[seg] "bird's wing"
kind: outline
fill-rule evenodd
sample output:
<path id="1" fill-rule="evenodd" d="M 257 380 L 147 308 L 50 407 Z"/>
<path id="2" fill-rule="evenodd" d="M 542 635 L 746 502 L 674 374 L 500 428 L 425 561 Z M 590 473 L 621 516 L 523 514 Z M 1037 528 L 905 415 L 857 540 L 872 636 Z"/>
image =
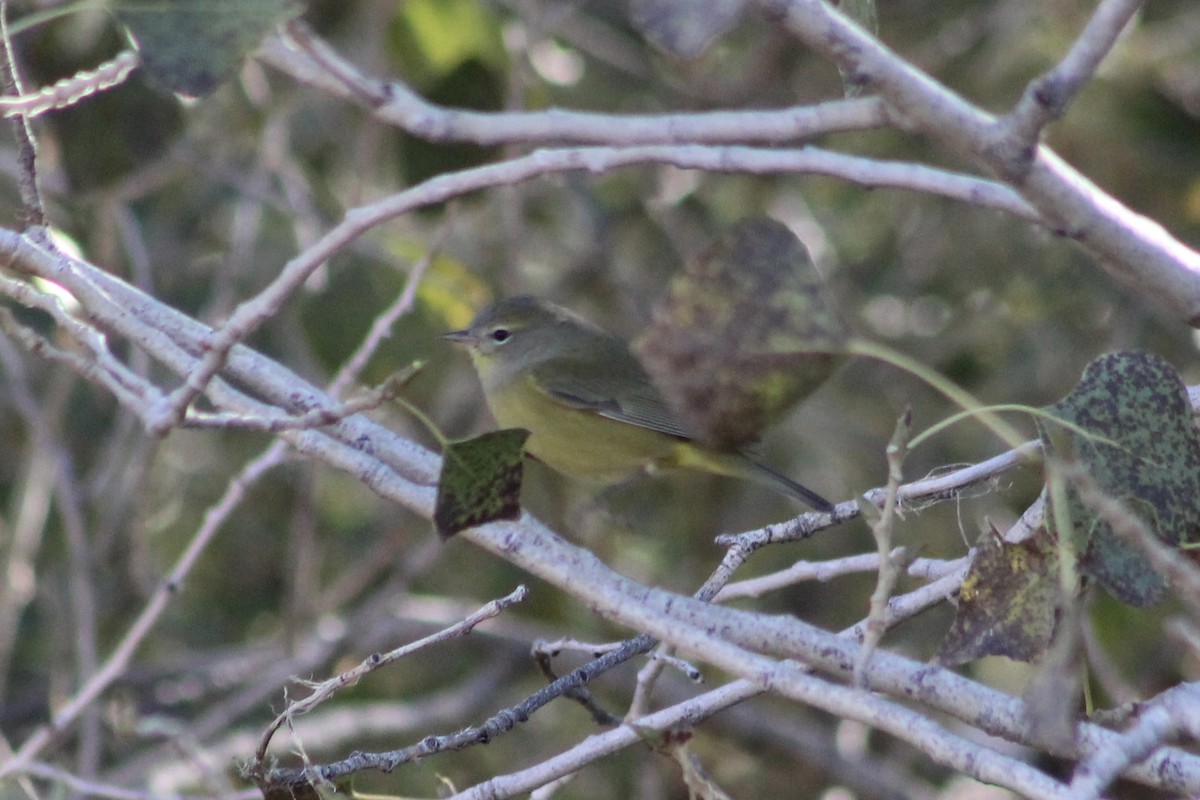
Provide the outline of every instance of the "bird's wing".
<path id="1" fill-rule="evenodd" d="M 693 438 L 694 434 L 682 425 L 636 361 L 608 358 L 601 367 L 574 354 L 567 358 L 549 360 L 531 370 L 536 385 L 555 400 L 573 408 L 592 411 L 604 417 L 682 438 Z M 602 374 L 606 376 L 602 381 L 596 377 Z"/>

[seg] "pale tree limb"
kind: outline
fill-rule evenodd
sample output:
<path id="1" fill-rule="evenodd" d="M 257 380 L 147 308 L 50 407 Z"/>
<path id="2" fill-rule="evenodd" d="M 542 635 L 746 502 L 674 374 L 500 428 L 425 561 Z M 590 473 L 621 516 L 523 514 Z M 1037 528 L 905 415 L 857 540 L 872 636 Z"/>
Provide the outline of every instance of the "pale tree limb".
<path id="1" fill-rule="evenodd" d="M 892 557 L 892 536 L 898 514 L 899 488 L 903 480 L 903 464 L 908 452 L 912 423 L 912 409 L 906 409 L 897 422 L 891 439 L 886 447 L 887 480 L 881 509 L 864 501 L 861 506 L 868 519 L 879 557 L 876 585 L 869 599 L 869 612 L 861 641 L 863 645 L 856 658 L 853 670 L 855 687 L 862 688 L 865 684 L 865 669 L 887 629 L 888 603 L 901 570 L 900 561 L 904 555 Z"/>
<path id="2" fill-rule="evenodd" d="M 109 656 L 68 701 L 56 709 L 49 723 L 38 728 L 28 737 L 12 758 L 0 764 L 0 777 L 22 770 L 38 756 L 57 736 L 75 723 L 128 667 L 135 653 L 156 624 L 182 586 L 183 581 L 220 528 L 228 515 L 240 501 L 246 490 L 262 473 L 274 467 L 286 455 L 286 446 L 281 442 L 277 442 L 258 458 L 248 464 L 230 484 L 223 498 L 209 510 L 203 523 L 168 574 L 156 589 L 146 605 Z"/>
<path id="3" fill-rule="evenodd" d="M 122 302 L 113 299 L 116 295 L 129 299 L 115 283 L 94 275 L 76 280 L 76 284 L 89 283 L 94 295 L 86 306 L 114 330 L 122 330 L 137 346 L 152 349 L 162 362 L 183 365 L 188 382 L 167 406 L 180 420 L 200 392 L 207 392 L 227 414 L 255 413 L 270 414 L 284 407 L 298 415 L 326 413 L 334 402 L 312 389 L 302 402 L 313 401 L 314 408 L 295 409 L 279 399 L 277 405 L 244 396 L 219 380 L 222 373 L 244 375 L 250 363 L 259 363 L 252 352 L 234 346 L 258 323 L 248 314 L 240 327 L 228 328 L 224 340 L 210 332 L 179 325 L 166 334 L 149 321 L 149 315 L 159 314 L 159 321 L 170 321 L 170 314 L 147 307 L 129 313 L 135 318 L 116 321 Z M 593 565 L 585 559 L 579 563 L 589 570 L 573 581 L 599 579 L 598 587 L 571 587 L 564 567 L 551 560 L 572 561 L 579 553 L 542 537 L 544 532 L 537 521 L 527 517 L 517 525 L 492 527 L 469 533 L 466 537 L 554 582 L 615 620 L 642 629 L 637 602 L 646 601 L 658 627 L 675 625 L 674 642 L 707 658 L 710 644 L 701 634 L 712 629 L 702 626 L 700 612 L 689 618 L 688 603 L 675 603 L 672 595 L 655 593 L 630 582 L 622 582 L 602 571 L 590 572 Z M 326 431 L 291 431 L 288 440 L 308 454 L 353 472 L 382 494 L 400 499 L 412 508 L 427 514 L 430 499 L 427 485 L 415 481 L 437 460 L 397 437 L 388 437 L 369 424 L 343 415 Z M 817 633 L 807 642 L 805 629 L 759 617 L 717 614 L 713 619 L 721 624 L 722 633 L 733 631 L 729 646 L 722 644 L 711 655 L 715 662 L 758 679 L 764 670 L 779 671 L 770 679 L 779 683 L 782 693 L 809 701 L 806 683 L 757 653 L 760 647 L 780 656 L 799 654 L 818 662 L 809 652 L 823 641 Z M 974 755 L 934 729 L 914 730 L 883 705 L 874 710 L 859 703 L 856 695 L 846 695 L 846 701 L 855 703 L 856 718 L 867 718 L 887 730 L 896 725 L 909 732 L 910 739 L 941 754 L 945 763 L 958 764 L 964 758 L 975 761 Z M 901 697 L 926 685 L 903 660 L 862 669 L 867 685 L 892 685 L 891 691 Z M 1058 791 L 1057 785 L 1041 786 L 1037 772 L 1013 772 L 1006 762 L 993 762 L 987 750 L 978 774 L 987 777 L 998 769 L 1024 789 Z M 730 158 L 737 169 L 748 169 L 768 156 L 729 148 L 704 154 L 696 163 L 714 164 Z M 282 370 L 258 378 L 255 387 L 276 398 L 285 394 L 283 380 L 291 380 Z M 355 430 L 379 435 L 369 444 L 382 443 L 381 456 L 348 435 Z M 162 403 L 147 409 L 142 398 L 131 392 L 125 402 L 141 406 L 147 419 L 162 420 L 149 414 L 163 411 Z M 277 312 L 292 290 L 285 287 L 273 308 L 269 302 L 261 308 L 268 317 Z M 528 546 L 530 539 L 552 543 L 548 553 L 536 554 Z M 829 662 L 822 667 L 845 678 L 845 664 Z M 213 341 L 222 352 L 208 362 L 205 353 L 213 354 Z M 969 681 L 961 687 L 965 693 L 976 692 Z M 941 672 L 931 674 L 931 681 L 944 679 Z M 932 697 L 922 696 L 922 701 L 934 704 Z M 531 172 L 530 177 L 554 171 Z M 719 154 L 717 162 L 705 160 Z"/>
<path id="4" fill-rule="evenodd" d="M 144 791 L 134 790 L 97 781 L 86 780 L 67 770 L 41 762 L 33 762 L 26 769 L 27 774 L 50 782 L 83 796 L 101 798 L 105 800 L 162 800 L 161 794 L 154 791 Z M 262 796 L 257 790 L 247 790 L 223 795 L 228 800 L 256 800 Z M 179 794 L 173 795 L 173 800 L 206 800 L 213 795 L 207 793 L 191 795 Z"/>
<path id="5" fill-rule="evenodd" d="M 532 112 L 482 112 L 442 107 L 427 101 L 400 81 L 385 81 L 365 75 L 301 23 L 291 23 L 282 35 L 266 40 L 256 56 L 299 82 L 365 107 L 378 120 L 430 141 L 494 144 L 555 144 L 567 142 L 615 146 L 701 144 L 777 143 L 805 139 L 828 133 L 879 128 L 888 124 L 882 106 L 876 98 L 835 100 L 815 106 L 762 111 L 730 111 L 641 115 L 627 115 L 581 112 L 562 109 Z"/>
<path id="6" fill-rule="evenodd" d="M 303 29 L 291 28 L 287 40 L 269 42 L 259 56 L 302 81 L 376 109 L 396 108 L 395 120 L 385 113 L 383 119 L 430 140 L 554 142 L 566 140 L 632 145 L 648 142 L 744 142 L 892 124 L 919 131 L 1004 178 L 1038 212 L 1029 219 L 1038 219 L 1097 255 L 1106 269 L 1187 321 L 1200 318 L 1200 255 L 1170 236 L 1159 224 L 1124 207 L 1043 146 L 1028 145 L 1030 131 L 1011 133 L 1012 126 L 972 105 L 928 77 L 842 16 L 834 7 L 816 0 L 760 0 L 759 5 L 777 16 L 808 45 L 834 59 L 880 91 L 886 109 L 855 105 L 820 106 L 805 114 L 806 122 L 797 125 L 797 111 L 762 112 L 763 117 L 695 115 L 689 118 L 585 115 L 562 111 L 501 115 L 445 110 L 424 102 L 405 86 L 368 79 Z M 1078 92 L 1110 47 L 1136 3 L 1126 0 L 1104 2 L 1057 69 L 1044 78 L 1063 89 L 1059 107 Z M 1042 125 L 1031 112 L 1017 110 L 1025 128 L 1035 130 Z M 842 108 L 857 114 L 860 108 L 870 112 L 860 119 L 839 116 Z"/>
<path id="7" fill-rule="evenodd" d="M 919 713 L 861 691 L 839 685 L 808 675 L 791 662 L 775 662 L 759 657 L 754 679 L 742 679 L 702 696 L 705 704 L 689 701 L 624 724 L 614 730 L 590 737 L 571 749 L 520 772 L 496 777 L 453 796 L 451 800 L 474 800 L 507 798 L 530 790 L 571 773 L 609 753 L 641 741 L 645 730 L 660 730 L 683 723 L 692 723 L 720 709 L 722 703 L 739 702 L 763 690 L 774 690 L 844 718 L 860 719 L 913 743 L 934 760 L 991 783 L 1016 789 L 1032 797 L 1067 800 L 1065 787 L 1026 764 L 949 733 Z"/>
<path id="8" fill-rule="evenodd" d="M 1020 446 L 978 463 L 944 472 L 932 477 L 918 480 L 899 487 L 898 497 L 908 505 L 959 497 L 964 490 L 990 480 L 1012 469 L 1040 458 L 1041 441 L 1032 440 Z M 856 500 L 850 500 L 837 504 L 832 514 L 805 513 L 789 521 L 738 534 L 727 534 L 716 537 L 717 544 L 726 547 L 734 547 L 750 552 L 767 545 L 807 539 L 834 524 L 856 517 L 861 513 Z M 886 495 L 884 487 L 863 492 L 863 498 L 876 505 L 882 503 Z"/>
<path id="9" fill-rule="evenodd" d="M 592 554 L 561 539 L 527 515 L 517 522 L 495 524 L 465 532 L 464 538 L 553 583 L 612 620 L 671 643 L 706 661 L 736 672 L 761 666 L 743 647 L 764 648 L 837 674 L 849 675 L 857 649 L 844 640 L 790 618 L 769 617 L 715 606 L 637 584 L 616 574 Z M 183 374 L 196 363 L 208 330 L 89 265 L 7 240 L 7 249 L 25 268 L 61 282 L 87 305 L 92 318 L 147 348 L 159 360 Z M 412 483 L 414 477 L 436 473 L 436 459 L 425 450 L 364 418 L 352 417 L 321 431 L 285 432 L 281 435 L 301 452 L 354 475 L 377 492 L 425 516 L 432 514 L 433 485 Z M 874 690 L 906 697 L 992 733 L 1019 742 L 1027 735 L 1022 702 L 939 667 L 916 663 L 882 650 L 877 652 L 866 672 L 867 684 Z M 228 369 L 250 388 L 276 398 L 288 407 L 300 401 L 316 408 L 331 402 L 295 375 L 244 348 L 234 348 Z M 1164 747 L 1126 774 L 1174 790 L 1200 791 L 1200 760 Z M 17 757 L 0 764 L 0 774 L 12 774 L 49 743 L 46 728 L 22 744 Z M 1079 747 L 1085 753 L 1114 735 L 1084 723 L 1079 726 Z M 217 404 L 248 402 L 215 382 L 209 394 Z M 724 652 L 710 641 L 712 631 L 722 631 L 721 647 L 735 648 Z M 1057 754 L 1076 757 L 1080 751 L 1069 750 Z"/>
<path id="10" fill-rule="evenodd" d="M 72 724 L 127 667 L 134 653 L 159 619 L 204 550 L 232 511 L 240 502 L 250 484 L 287 457 L 286 442 L 278 440 L 245 467 L 231 482 L 224 497 L 210 509 L 195 536 L 110 656 L 89 678 L 72 699 L 57 711 L 50 724 L 35 732 L 12 760 L 18 765 L 46 746 L 54 734 Z M 423 265 L 412 273 L 406 289 L 385 316 L 387 325 L 373 328 L 364 357 L 349 360 L 336 380 L 335 386 L 344 386 L 383 338 L 386 330 L 398 315 L 411 308 L 415 288 L 424 270 Z M 74 319 L 58 302 L 39 302 L 39 306 L 55 315 L 80 341 L 92 343 L 96 353 L 108 353 L 101 337 Z M 126 381 L 142 380 L 126 371 L 123 376 Z M 14 291 L 22 300 L 34 296 Z M 8 282 L 20 286 L 15 280 Z M 1 773 L 6 765 L 0 765 Z"/>
<path id="11" fill-rule="evenodd" d="M 242 302 L 204 344 L 204 357 L 187 375 L 184 383 L 143 414 L 148 430 L 160 435 L 182 422 L 190 405 L 225 366 L 231 349 L 279 312 L 286 300 L 327 260 L 369 230 L 413 210 L 484 189 L 516 184 L 544 175 L 579 170 L 601 173 L 636 164 L 659 163 L 684 168 L 755 174 L 806 172 L 833 175 L 868 185 L 902 185 L 1004 208 L 1014 214 L 1032 216 L 1027 205 L 1002 186 L 917 165 L 885 163 L 808 148 L 788 151 L 745 147 L 647 146 L 624 148 L 569 148 L 541 150 L 504 161 L 434 177 L 410 189 L 350 211 L 310 247 L 287 262 L 277 277 L 255 296 Z"/>
<path id="12" fill-rule="evenodd" d="M 483 144 L 519 143 L 561 146 L 565 142 L 602 145 L 618 150 L 631 149 L 644 154 L 646 160 L 687 168 L 758 173 L 807 172 L 838 177 L 864 186 L 901 188 L 930 193 L 1005 211 L 1036 223 L 1042 219 L 1032 207 L 995 182 L 908 162 L 885 162 L 807 146 L 801 150 L 748 148 L 747 143 L 765 142 L 773 144 L 831 133 L 884 127 L 888 122 L 876 97 L 830 101 L 818 105 L 777 110 L 733 111 L 647 115 L 598 114 L 557 109 L 537 112 L 479 112 L 445 108 L 429 103 L 400 82 L 385 83 L 365 76 L 299 23 L 290 26 L 286 36 L 266 42 L 258 56 L 297 79 L 368 107 L 380 120 L 432 141 L 467 141 Z"/>
<path id="13" fill-rule="evenodd" d="M 67 108 L 97 93 L 121 84 L 141 63 L 140 55 L 134 50 L 125 50 L 106 62 L 94 68 L 60 80 L 49 86 L 30 93 L 0 96 L 0 114 L 7 117 L 18 117 L 32 119 L 53 110 Z"/>
<path id="14" fill-rule="evenodd" d="M 1178 641 L 1189 649 L 1194 657 L 1200 657 L 1200 629 L 1189 620 L 1178 617 L 1167 621 L 1164 627 L 1164 633 L 1170 638 Z"/>
<path id="15" fill-rule="evenodd" d="M 1170 235 L 1158 222 L 1134 212 L 1106 193 L 1044 145 L 1036 147 L 1028 158 L 1013 155 L 1014 143 L 996 117 L 981 110 L 927 76 L 822 0 L 758 0 L 758 6 L 781 19 L 784 26 L 808 46 L 830 57 L 866 81 L 885 100 L 893 118 L 998 175 L 1035 208 L 1053 229 L 1076 241 L 1095 256 L 1110 273 L 1189 324 L 1200 325 L 1200 254 Z"/>
<path id="16" fill-rule="evenodd" d="M 443 549 L 440 542 L 431 537 L 389 570 L 389 578 L 346 617 L 344 626 L 335 637 L 316 625 L 303 637 L 289 645 L 275 639 L 251 647 L 249 655 L 233 658 L 237 671 L 248 676 L 243 686 L 232 695 L 207 706 L 188 726 L 188 734 L 199 743 L 221 736 L 219 744 L 202 748 L 209 761 L 228 763 L 245 760 L 257 745 L 262 727 L 230 733 L 231 727 L 248 714 L 255 714 L 274 699 L 294 674 L 311 674 L 323 669 L 348 648 L 365 650 L 386 648 L 411 628 L 394 614 L 395 599 L 404 596 L 414 577 L 428 570 Z M 425 698 L 419 702 L 380 704 L 364 711 L 360 732 L 389 732 L 408 726 L 428 727 L 430 720 L 456 720 L 472 708 L 488 703 L 481 693 L 494 690 L 499 680 L 513 671 L 512 662 L 497 662 L 447 694 Z M 150 748 L 109 771 L 108 777 L 115 781 L 148 781 L 178 791 L 195 783 L 199 771 L 179 758 L 174 740 Z M 349 736 L 353 718 L 332 711 L 316 713 L 295 722 L 296 733 L 318 745 Z"/>
<path id="17" fill-rule="evenodd" d="M 23 207 L 24 224 L 28 228 L 39 228 L 46 225 L 47 220 L 37 167 L 37 146 L 29 119 L 22 115 L 10 117 L 10 126 L 17 141 L 19 172 L 17 181 Z M 12 42 L 8 28 L 8 0 L 0 0 L 0 46 L 2 53 L 0 60 L 0 84 L 7 95 L 21 95 L 24 91 L 22 81 L 17 66 Z"/>
<path id="18" fill-rule="evenodd" d="M 1031 152 L 1046 125 L 1064 115 L 1068 106 L 1094 76 L 1101 62 L 1109 53 L 1124 29 L 1143 4 L 1143 0 L 1103 0 L 1066 55 L 1056 67 L 1029 84 L 1015 108 L 1000 124 L 1009 128 L 1003 138 L 1010 138 L 1020 143 L 1026 152 Z"/>
<path id="19" fill-rule="evenodd" d="M 879 567 L 880 557 L 878 553 L 864 553 L 823 561 L 800 560 L 787 568 L 770 573 L 729 583 L 714 597 L 714 602 L 724 602 L 740 598 L 757 598 L 771 592 L 809 581 L 826 582 L 845 575 L 877 571 Z M 904 571 L 910 576 L 928 579 L 938 579 L 966 564 L 967 559 L 944 560 L 940 559 L 917 558 L 906 564 Z M 893 548 L 888 555 L 889 559 L 903 556 L 903 548 Z"/>
<path id="20" fill-rule="evenodd" d="M 341 778 L 355 771 L 368 768 L 390 769 L 414 759 L 490 740 L 512 728 L 514 722 L 526 721 L 549 700 L 561 696 L 579 699 L 600 724 L 613 724 L 606 714 L 599 713 L 589 698 L 576 698 L 572 691 L 581 688 L 612 667 L 636 655 L 646 652 L 656 644 L 653 638 L 644 635 L 615 646 L 570 642 L 544 642 L 535 647 L 535 655 L 549 656 L 560 646 L 602 653 L 600 657 L 547 686 L 515 707 L 502 710 L 481 725 L 446 736 L 428 738 L 414 746 L 391 752 L 353 756 L 347 761 L 320 767 L 317 773 L 328 779 Z M 938 580 L 911 592 L 893 597 L 888 602 L 885 623 L 889 628 L 942 602 L 956 590 L 966 569 L 965 563 Z M 305 779 L 298 770 L 282 770 L 272 776 L 280 786 Z M 841 636 L 862 640 L 867 621 L 863 620 L 841 632 Z M 638 710 L 647 702 L 637 700 L 635 695 L 626 719 L 640 719 L 651 712 Z M 693 681 L 700 677 L 694 667 L 684 666 L 680 671 Z M 702 596 L 713 587 L 707 584 L 696 596 Z M 643 694 L 640 672 L 637 695 Z M 609 751 L 594 754 L 597 758 Z"/>
<path id="21" fill-rule="evenodd" d="M 885 627 L 889 628 L 953 597 L 957 594 L 969 567 L 969 559 L 963 559 L 963 563 L 960 567 L 921 587 L 905 594 L 891 597 L 888 602 L 884 614 Z M 867 620 L 863 620 L 840 633 L 845 636 L 861 642 L 865 636 Z"/>
<path id="22" fill-rule="evenodd" d="M 299 430 L 325 427 L 351 416 L 375 409 L 397 398 L 404 386 L 417 372 L 417 368 L 411 368 L 385 380 L 382 384 L 363 391 L 333 408 L 319 408 L 300 414 L 274 413 L 217 413 L 189 410 L 183 421 L 183 427 L 196 428 L 238 428 L 263 432 L 276 433 L 287 430 Z"/>
<path id="23" fill-rule="evenodd" d="M 125 407 L 136 414 L 144 409 L 147 400 L 156 399 L 162 395 L 155 386 L 142 376 L 122 363 L 111 352 L 106 338 L 95 328 L 82 320 L 66 306 L 61 298 L 31 283 L 0 274 L 0 292 L 24 306 L 41 310 L 50 316 L 61 331 L 67 333 L 78 347 L 74 352 L 58 347 L 19 323 L 6 308 L 0 324 L 8 335 L 31 351 L 61 362 L 81 376 L 104 387 Z"/>
<path id="24" fill-rule="evenodd" d="M 1129 766 L 1142 760 L 1155 750 L 1181 734 L 1200 740 L 1200 684 L 1186 683 L 1175 686 L 1151 700 L 1138 704 L 1138 714 L 1133 724 L 1115 739 L 1094 752 L 1076 767 L 1070 784 L 1071 796 L 1077 800 L 1098 800 L 1109 785 L 1119 777 Z"/>
<path id="25" fill-rule="evenodd" d="M 494 778 L 451 796 L 450 800 L 475 800 L 483 798 L 499 799 L 527 792 L 570 774 L 605 756 L 644 741 L 645 730 L 660 730 L 683 724 L 692 724 L 722 709 L 734 705 L 760 693 L 761 688 L 749 681 L 735 681 L 701 696 L 637 719 L 637 728 L 627 723 L 608 731 L 592 735 L 574 747 L 525 770 Z"/>
<path id="26" fill-rule="evenodd" d="M 307 713 L 332 697 L 338 690 L 356 685 L 360 680 L 375 670 L 400 660 L 427 647 L 469 634 L 479 624 L 500 614 L 507 608 L 524 600 L 528 595 L 528 590 L 522 585 L 508 595 L 490 602 L 456 624 L 384 653 L 373 654 L 356 666 L 322 682 L 304 682 L 311 690 L 310 694 L 300 700 L 293 702 L 268 725 L 261 738 L 250 773 L 259 780 L 267 774 L 264 763 L 271 739 L 280 726 L 296 716 Z"/>
<path id="27" fill-rule="evenodd" d="M 196 535 L 108 659 L 94 672 L 71 700 L 58 710 L 49 725 L 34 732 L 10 762 L 19 765 L 45 747 L 56 732 L 70 726 L 127 667 L 133 654 L 153 628 L 208 544 L 231 512 L 239 503 L 249 485 L 288 456 L 286 443 L 278 439 L 231 481 L 224 497 L 210 509 Z M 94 343 L 96 352 L 107 352 L 99 335 L 82 326 L 57 303 L 47 302 L 41 306 L 53 314 L 82 341 Z M 411 274 L 408 286 L 386 317 L 390 326 L 397 311 L 411 308 L 413 293 L 423 271 L 423 267 Z M 364 359 L 360 358 L 349 361 L 334 385 L 344 386 Z M 375 348 L 384 336 L 384 327 L 376 327 L 367 340 Z M 126 372 L 125 380 L 133 380 L 136 376 Z M 1 773 L 9 765 L 0 765 Z M 103 294 L 92 294 L 96 299 Z M 25 300 L 25 295 L 15 292 Z"/>

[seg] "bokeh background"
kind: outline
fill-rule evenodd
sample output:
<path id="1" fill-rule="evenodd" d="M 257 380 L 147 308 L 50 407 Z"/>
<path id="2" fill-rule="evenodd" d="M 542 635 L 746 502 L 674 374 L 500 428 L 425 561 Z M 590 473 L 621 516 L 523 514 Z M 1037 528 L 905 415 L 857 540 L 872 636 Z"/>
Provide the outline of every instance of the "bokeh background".
<path id="1" fill-rule="evenodd" d="M 436 242 L 437 254 L 422 278 L 415 306 L 362 377 L 371 384 L 419 359 L 427 364 L 404 394 L 451 437 L 491 427 L 466 358 L 438 339 L 496 296 L 540 294 L 632 339 L 644 326 L 671 276 L 742 216 L 768 213 L 802 235 L 850 327 L 934 368 L 986 402 L 1046 406 L 1067 393 L 1091 358 L 1116 348 L 1152 349 L 1173 362 L 1189 383 L 1198 380 L 1194 332 L 1112 277 L 1072 243 L 1014 217 L 949 200 L 819 177 L 710 174 L 650 166 L 553 176 L 470 196 L 388 222 L 328 263 L 250 343 L 319 384 L 329 380 Z M 231 778 L 235 735 L 259 730 L 281 706 L 288 665 L 317 677 L 437 627 L 530 577 L 461 541 L 437 543 L 429 523 L 379 499 L 347 476 L 296 459 L 255 484 L 96 717 L 92 749 L 63 745 L 62 763 L 124 786 L 169 786 L 173 764 L 222 743 L 213 771 Z M 250 59 L 234 80 L 198 101 L 183 102 L 142 77 L 34 123 L 51 223 L 87 257 L 194 317 L 217 323 L 350 208 L 439 174 L 517 154 L 522 149 L 424 142 Z M 23 353 L 24 381 L 0 380 L 0 554 L 10 563 L 0 621 L 0 733 L 16 745 L 79 680 L 72 584 L 86 571 L 95 585 L 98 653 L 109 652 L 238 467 L 270 442 L 264 433 L 198 430 L 151 438 L 99 388 Z M 773 108 L 841 97 L 838 70 L 753 12 L 696 60 L 659 53 L 629 24 L 624 3 L 505 0 L 329 0 L 309 3 L 303 19 L 366 74 L 399 78 L 436 103 L 482 110 L 564 108 L 616 113 Z M 1187 242 L 1200 241 L 1200 7 L 1186 0 L 1152 2 L 1046 141 L 1092 181 Z M 314 759 L 398 746 L 475 723 L 545 682 L 525 654 L 535 637 L 602 641 L 626 636 L 551 587 L 532 581 L 533 597 L 480 636 L 428 651 L 344 694 Z M 711 538 L 794 516 L 799 509 L 758 487 L 706 476 L 660 476 L 612 491 L 597 504 L 533 464 L 524 499 L 541 517 L 633 578 L 690 593 L 721 558 Z M 879 733 L 768 700 L 749 703 L 702 726 L 692 745 L 720 784 L 735 796 L 859 796 L 969 796 L 975 789 Z M 1094 5 L 1069 2 L 882 0 L 878 35 L 898 53 L 983 108 L 1003 113 L 1071 44 Z M 884 363 L 851 361 L 762 443 L 769 462 L 837 502 L 885 481 L 883 450 L 899 414 L 911 407 L 918 431 L 956 410 L 917 380 Z M 497 742 L 356 781 L 361 790 L 432 797 L 446 780 L 460 788 L 551 754 L 594 729 L 584 711 L 561 700 Z M 1129 610 L 1101 596 L 1091 607 L 1095 633 L 1113 674 L 1093 680 L 1102 705 L 1150 695 L 1200 671 L 1163 629 L 1176 607 Z M 989 524 L 1004 529 L 1039 493 L 1041 476 L 1027 467 L 954 501 L 907 514 L 898 541 L 931 557 L 959 557 Z M 126 44 L 105 12 L 82 9 L 15 34 L 19 64 L 30 85 L 44 85 L 110 58 Z M 560 797 L 687 797 L 673 765 L 643 749 L 627 751 L 583 772 Z M 865 616 L 873 575 L 796 586 L 753 603 L 837 630 Z M 36 448 L 17 388 L 29 388 L 70 464 L 86 516 L 86 544 L 71 543 L 46 488 L 49 454 Z M 837 151 L 964 170 L 969 166 L 922 139 L 883 129 L 815 141 Z M 908 477 L 997 454 L 1004 447 L 979 424 L 961 422 L 911 454 Z M 793 563 L 874 550 L 867 528 L 856 521 L 802 544 L 766 549 L 743 570 L 746 577 Z M 922 659 L 931 657 L 954 612 L 947 604 L 890 633 L 884 645 Z M 13 142 L 0 141 L 0 213 L 10 227 L 20 224 Z M 1003 689 L 1021 692 L 1030 669 L 999 658 L 965 668 Z M 618 714 L 633 690 L 632 666 L 591 687 Z M 436 438 L 395 404 L 372 413 L 430 447 Z M 10 21 L 62 4 L 9 2 Z M 664 698 L 692 691 L 672 673 Z M 327 648 L 309 661 L 296 655 L 316 642 Z"/>

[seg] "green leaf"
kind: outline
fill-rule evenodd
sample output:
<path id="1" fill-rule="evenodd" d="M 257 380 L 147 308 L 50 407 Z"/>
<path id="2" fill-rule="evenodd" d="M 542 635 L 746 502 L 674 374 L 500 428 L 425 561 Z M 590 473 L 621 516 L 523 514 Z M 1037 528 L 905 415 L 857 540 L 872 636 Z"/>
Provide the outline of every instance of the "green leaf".
<path id="1" fill-rule="evenodd" d="M 847 334 L 829 302 L 822 282 L 801 242 L 785 225 L 768 218 L 750 218 L 743 220 L 703 258 L 688 266 L 673 280 L 650 325 L 636 346 L 638 355 L 677 414 L 708 443 L 723 448 L 737 448 L 757 439 L 764 430 L 820 385 L 841 362 Z"/>
<path id="2" fill-rule="evenodd" d="M 1059 585 L 1057 553 L 1053 539 L 1045 529 L 1039 529 L 1034 536 L 1023 542 L 1010 544 L 994 531 L 985 532 L 978 543 L 976 554 L 960 589 L 960 600 L 954 622 L 941 646 L 937 661 L 950 667 L 990 655 L 999 655 L 1030 662 L 1044 651 L 1052 639 L 1059 603 Z"/>
<path id="3" fill-rule="evenodd" d="M 523 449 L 530 432 L 523 429 L 506 429 L 485 434 L 468 440 L 451 443 L 445 449 L 435 505 L 434 521 L 437 532 L 444 540 L 462 530 L 497 520 L 517 518 L 520 514 L 519 499 L 523 473 Z"/>
<path id="4" fill-rule="evenodd" d="M 1117 352 L 1099 357 L 1086 368 L 1080 382 L 1066 398 L 1048 409 L 1050 415 L 1074 424 L 1078 430 L 1041 422 L 1041 434 L 1048 452 L 1079 463 L 1105 495 L 1118 500 L 1150 527 L 1161 540 L 1173 546 L 1188 545 L 1200 539 L 1200 440 L 1182 379 L 1170 364 L 1157 355 L 1138 352 Z M 1142 607 L 1161 600 L 1166 584 L 1142 553 L 1119 537 L 1108 523 L 1082 500 L 1077 486 L 1068 485 L 1067 502 L 1082 573 L 1091 576 L 1121 601 Z"/>
<path id="5" fill-rule="evenodd" d="M 234 74 L 244 58 L 273 27 L 299 11 L 299 6 L 292 0 L 113 0 L 110 7 L 118 20 L 126 27 L 142 58 L 145 69 L 158 83 L 171 91 L 192 96 L 200 96 L 211 91 Z"/>
<path id="6" fill-rule="evenodd" d="M 406 60 L 415 59 L 419 61 L 418 69 L 423 73 L 426 80 L 445 77 L 472 59 L 497 69 L 504 69 L 507 60 L 499 21 L 491 8 L 479 0 L 407 0 L 400 6 L 398 20 L 404 27 L 404 43 L 409 52 L 404 53 Z"/>

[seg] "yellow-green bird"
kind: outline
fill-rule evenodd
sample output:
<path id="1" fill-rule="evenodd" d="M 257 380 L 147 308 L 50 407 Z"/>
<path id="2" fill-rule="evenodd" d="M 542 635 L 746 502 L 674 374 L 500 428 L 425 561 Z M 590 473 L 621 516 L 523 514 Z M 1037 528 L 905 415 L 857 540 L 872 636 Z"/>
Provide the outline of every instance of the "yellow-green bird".
<path id="1" fill-rule="evenodd" d="M 625 341 L 561 307 L 530 296 L 518 296 L 498 302 L 479 313 L 467 329 L 446 333 L 443 337 L 466 348 L 480 379 L 486 400 L 500 427 L 528 429 L 527 452 L 557 471 L 579 481 L 598 486 L 614 486 L 641 469 L 684 468 L 754 480 L 801 501 L 819 511 L 830 512 L 833 505 L 816 493 L 767 467 L 742 450 L 718 450 L 699 443 L 677 419 Z"/>

